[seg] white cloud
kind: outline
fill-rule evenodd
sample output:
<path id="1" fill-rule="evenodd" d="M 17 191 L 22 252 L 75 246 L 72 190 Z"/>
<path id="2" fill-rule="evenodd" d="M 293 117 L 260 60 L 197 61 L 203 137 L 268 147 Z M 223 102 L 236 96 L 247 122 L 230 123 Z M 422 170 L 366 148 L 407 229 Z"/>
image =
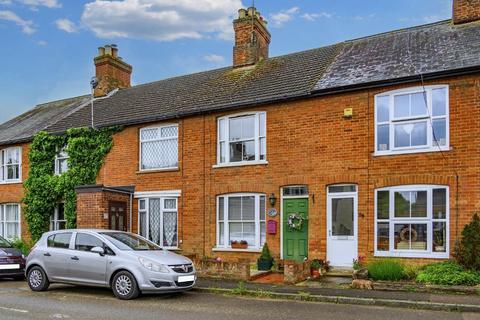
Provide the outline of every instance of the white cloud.
<path id="1" fill-rule="evenodd" d="M 377 15 L 374 13 L 367 15 L 358 15 L 353 17 L 353 20 L 359 21 L 370 20 L 368 19 L 372 19 Z"/>
<path id="2" fill-rule="evenodd" d="M 77 32 L 77 28 L 75 24 L 75 23 L 68 19 L 59 19 L 55 21 L 55 23 L 58 29 L 62 30 L 68 33 L 72 33 Z"/>
<path id="3" fill-rule="evenodd" d="M 326 18 L 328 19 L 333 17 L 333 14 L 325 12 L 322 12 L 318 13 L 306 13 L 301 16 L 304 19 L 308 21 L 314 21 L 321 18 Z"/>
<path id="4" fill-rule="evenodd" d="M 223 56 L 214 54 L 210 54 L 205 56 L 204 55 L 203 59 L 209 62 L 215 63 L 218 64 L 222 63 L 226 60 L 225 59 Z"/>
<path id="5" fill-rule="evenodd" d="M 36 44 L 40 46 L 46 46 L 48 43 L 46 41 L 42 40 L 38 40 L 37 42 L 36 40 Z"/>
<path id="6" fill-rule="evenodd" d="M 35 33 L 36 30 L 32 21 L 30 20 L 25 20 L 18 16 L 18 15 L 11 11 L 6 10 L 4 11 L 0 11 L 0 20 L 4 20 L 16 23 L 19 27 L 21 27 L 23 33 L 27 34 L 31 34 Z"/>
<path id="7" fill-rule="evenodd" d="M 223 39 L 231 35 L 232 21 L 238 9 L 242 7 L 241 0 L 175 0 L 123 0 L 119 1 L 105 0 L 96 0 L 85 5 L 84 11 L 82 15 L 82 22 L 88 28 L 99 38 L 144 38 L 162 41 L 171 41 L 183 38 L 201 39 L 211 34 Z"/>
<path id="8" fill-rule="evenodd" d="M 276 27 L 280 27 L 287 22 L 291 21 L 295 15 L 299 13 L 301 8 L 297 7 L 292 7 L 292 8 L 275 13 L 271 14 L 270 17 L 271 21 L 272 21 L 274 26 Z"/>
<path id="9" fill-rule="evenodd" d="M 0 5 L 8 5 L 12 4 L 12 1 L 10 0 L 0 0 Z"/>
<path id="10" fill-rule="evenodd" d="M 15 0 L 18 2 L 33 8 L 38 8 L 36 7 L 44 6 L 50 8 L 57 8 L 61 7 L 61 4 L 57 1 L 59 0 Z"/>

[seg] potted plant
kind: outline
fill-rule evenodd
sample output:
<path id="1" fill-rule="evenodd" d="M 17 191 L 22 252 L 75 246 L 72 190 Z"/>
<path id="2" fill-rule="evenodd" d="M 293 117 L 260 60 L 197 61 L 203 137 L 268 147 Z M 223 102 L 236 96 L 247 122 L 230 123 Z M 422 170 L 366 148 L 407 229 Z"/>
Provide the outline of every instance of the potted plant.
<path id="1" fill-rule="evenodd" d="M 310 265 L 310 269 L 312 277 L 315 278 L 319 278 L 321 275 L 322 264 L 320 260 L 318 259 L 313 259 Z"/>
<path id="2" fill-rule="evenodd" d="M 273 265 L 273 259 L 270 253 L 267 243 L 265 243 L 263 247 L 261 255 L 257 261 L 257 264 L 258 270 L 265 271 L 271 270 L 271 269 Z"/>
<path id="3" fill-rule="evenodd" d="M 248 247 L 248 242 L 244 240 L 238 241 L 236 240 L 232 240 L 231 243 L 231 248 L 234 249 L 247 249 Z"/>

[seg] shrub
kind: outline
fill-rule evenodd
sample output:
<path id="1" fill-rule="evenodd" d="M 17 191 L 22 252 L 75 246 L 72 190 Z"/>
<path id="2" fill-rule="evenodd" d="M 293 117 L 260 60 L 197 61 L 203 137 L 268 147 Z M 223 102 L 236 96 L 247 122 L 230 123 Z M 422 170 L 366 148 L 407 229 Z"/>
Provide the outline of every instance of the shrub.
<path id="1" fill-rule="evenodd" d="M 266 242 L 263 247 L 261 255 L 259 259 L 264 260 L 270 260 L 274 259 L 272 257 L 268 246 Z"/>
<path id="2" fill-rule="evenodd" d="M 413 264 L 406 264 L 402 267 L 404 268 L 403 273 L 404 271 L 404 278 L 410 280 L 416 280 L 416 279 L 418 275 L 424 268 L 424 266 Z"/>
<path id="3" fill-rule="evenodd" d="M 467 270 L 458 264 L 453 261 L 437 263 L 425 266 L 423 270 L 418 274 L 417 279 L 418 282 L 440 285 L 467 285 L 472 286 L 480 284 L 480 273 L 471 270 Z"/>
<path id="4" fill-rule="evenodd" d="M 398 261 L 394 259 L 381 259 L 379 260 L 374 260 L 368 263 L 367 267 L 370 277 L 374 280 L 385 280 L 396 281 L 404 279 L 404 268 L 402 264 Z"/>
<path id="5" fill-rule="evenodd" d="M 20 250 L 25 256 L 28 256 L 33 246 L 34 245 L 30 242 L 25 241 L 17 238 L 18 239 L 15 239 L 11 242 L 13 247 Z"/>
<path id="6" fill-rule="evenodd" d="M 480 219 L 478 215 L 474 214 L 471 222 L 465 226 L 462 232 L 462 237 L 460 241 L 456 243 L 454 255 L 458 263 L 467 269 L 472 269 L 480 272 Z"/>
<path id="7" fill-rule="evenodd" d="M 364 268 L 365 264 L 365 257 L 361 256 L 360 255 L 357 259 L 353 259 L 353 269 L 355 270 L 359 270 L 363 268 Z"/>

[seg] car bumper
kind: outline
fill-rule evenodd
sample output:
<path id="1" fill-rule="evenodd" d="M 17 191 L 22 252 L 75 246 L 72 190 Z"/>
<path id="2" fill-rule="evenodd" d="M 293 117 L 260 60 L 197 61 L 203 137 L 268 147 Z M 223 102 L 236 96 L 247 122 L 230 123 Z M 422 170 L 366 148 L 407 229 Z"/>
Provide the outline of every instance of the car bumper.
<path id="1" fill-rule="evenodd" d="M 0 269 L 0 278 L 19 277 L 21 277 L 25 275 L 25 271 L 24 266 L 23 268 L 17 269 Z"/>
<path id="2" fill-rule="evenodd" d="M 146 272 L 143 276 L 141 281 L 138 282 L 139 288 L 142 292 L 177 292 L 186 291 L 192 289 L 195 285 L 197 277 L 195 272 L 184 274 L 173 273 L 163 274 L 151 272 Z"/>

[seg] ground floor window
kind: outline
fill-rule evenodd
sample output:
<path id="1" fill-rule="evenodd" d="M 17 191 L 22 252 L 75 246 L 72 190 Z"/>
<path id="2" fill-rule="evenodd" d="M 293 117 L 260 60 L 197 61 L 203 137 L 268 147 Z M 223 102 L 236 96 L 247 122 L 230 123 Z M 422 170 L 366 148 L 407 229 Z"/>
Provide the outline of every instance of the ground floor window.
<path id="1" fill-rule="evenodd" d="M 449 216 L 448 187 L 431 185 L 407 185 L 378 189 L 375 193 L 376 222 L 375 235 L 375 255 L 382 256 L 418 257 L 448 258 L 449 254 L 448 242 L 449 238 L 449 229 L 448 222 Z"/>
<path id="2" fill-rule="evenodd" d="M 50 231 L 61 230 L 66 228 L 66 221 L 64 213 L 64 203 L 58 203 L 55 207 L 53 212 L 50 217 Z"/>
<path id="3" fill-rule="evenodd" d="M 265 224 L 266 218 L 266 196 L 262 194 L 230 194 L 217 197 L 217 247 L 224 248 L 230 248 L 232 242 L 247 242 L 248 248 L 255 249 L 260 249 L 266 241 L 266 228 Z"/>
<path id="4" fill-rule="evenodd" d="M 20 229 L 21 227 L 20 214 L 20 204 L 4 204 L 0 206 L 0 236 L 1 236 L 7 239 L 13 239 L 21 237 L 21 233 Z"/>
<path id="5" fill-rule="evenodd" d="M 151 197 L 153 198 L 141 198 L 138 203 L 139 221 L 139 234 L 144 237 L 161 246 L 167 248 L 174 248 L 178 247 L 178 219 L 177 198 Z"/>

